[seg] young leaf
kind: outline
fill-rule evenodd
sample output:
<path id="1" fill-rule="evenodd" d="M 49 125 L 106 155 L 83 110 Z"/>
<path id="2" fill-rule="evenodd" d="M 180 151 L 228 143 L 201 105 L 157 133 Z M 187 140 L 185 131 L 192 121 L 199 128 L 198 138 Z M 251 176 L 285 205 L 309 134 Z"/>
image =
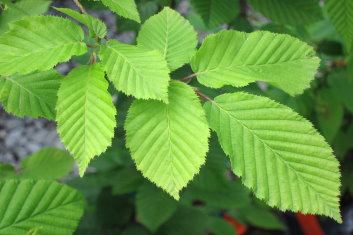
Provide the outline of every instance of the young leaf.
<path id="1" fill-rule="evenodd" d="M 50 0 L 28 0 L 24 1 L 16 2 L 13 7 L 11 7 L 3 11 L 0 15 L 0 34 L 1 34 L 8 30 L 8 24 L 13 21 L 17 20 L 26 16 L 32 16 L 39 15 L 46 12 L 51 2 Z"/>
<path id="2" fill-rule="evenodd" d="M 104 77 L 104 72 L 100 64 L 96 64 L 88 66 L 81 66 L 71 71 L 63 81 L 58 93 L 57 112 L 58 131 L 62 141 L 78 162 L 80 174 L 82 176 L 90 161 L 93 157 L 102 153 L 109 146 L 114 135 L 116 109 L 112 103 L 112 98 L 108 91 L 108 83 Z"/>
<path id="3" fill-rule="evenodd" d="M 303 25 L 310 24 L 323 19 L 322 12 L 318 0 L 265 0 L 267 1 L 259 0 L 249 0 L 249 4 L 265 16 L 277 22 L 282 24 L 299 25 Z"/>
<path id="4" fill-rule="evenodd" d="M 348 52 L 351 51 L 353 40 L 353 1 L 349 0 L 342 0 L 338 1 L 332 0 L 328 0 L 326 1 L 325 2 L 325 8 L 330 19 L 337 31 L 341 36 L 344 44 Z"/>
<path id="5" fill-rule="evenodd" d="M 195 31 L 189 22 L 185 19 L 177 12 L 167 7 L 163 11 L 147 20 L 142 26 L 137 39 L 138 45 L 140 47 L 152 50 L 158 50 L 167 62 L 169 67 L 172 71 L 177 69 L 186 63 L 190 62 L 191 57 L 195 52 L 198 41 L 197 40 L 197 36 Z"/>
<path id="6" fill-rule="evenodd" d="M 126 136 L 126 143 L 131 152 L 132 158 L 135 160 L 138 170 L 142 171 L 143 175 L 160 187 L 176 199 L 179 199 L 179 192 L 193 177 L 199 171 L 200 167 L 205 161 L 205 156 L 208 150 L 208 145 L 209 131 L 204 112 L 196 95 L 192 89 L 186 84 L 179 82 L 172 82 L 169 87 L 169 105 L 158 101 L 151 101 L 135 100 L 131 107 L 125 124 Z"/>
<path id="7" fill-rule="evenodd" d="M 319 58 L 315 56 L 314 49 L 301 41 L 288 35 L 271 33 L 266 31 L 259 31 L 251 33 L 244 33 L 236 31 L 224 31 L 207 37 L 199 50 L 192 59 L 191 64 L 193 70 L 197 75 L 198 81 L 203 85 L 214 88 L 219 88 L 225 85 L 230 85 L 238 87 L 244 86 L 255 81 L 266 81 L 282 89 L 291 95 L 300 94 L 305 88 L 309 87 L 310 82 L 314 77 L 316 70 L 319 65 Z"/>
<path id="8" fill-rule="evenodd" d="M 107 32 L 107 28 L 105 24 L 100 20 L 99 19 L 92 16 L 91 15 L 81 14 L 79 12 L 66 8 L 55 8 L 56 10 L 61 12 L 69 16 L 70 16 L 78 21 L 83 24 L 86 25 L 89 30 L 90 37 L 93 38 L 100 37 L 98 38 L 103 38 L 106 36 Z"/>
<path id="9" fill-rule="evenodd" d="M 5 110 L 19 117 L 23 118 L 25 115 L 33 118 L 44 117 L 48 119 L 55 119 L 55 107 L 57 99 L 57 92 L 59 88 L 62 77 L 56 70 L 52 70 L 44 72 L 38 72 L 27 75 L 4 76 L 0 76 L 0 99 Z"/>
<path id="10" fill-rule="evenodd" d="M 65 185 L 53 181 L 25 179 L 10 179 L 0 181 L 0 234 L 24 234 L 31 229 L 35 227 L 40 227 L 40 234 L 49 234 L 53 235 L 70 234 L 74 232 L 83 213 L 84 199 L 80 193 L 73 189 Z"/>
<path id="11" fill-rule="evenodd" d="M 110 39 L 105 46 L 102 46 L 99 56 L 101 59 L 108 77 L 114 84 L 117 90 L 124 92 L 128 95 L 132 95 L 139 99 L 153 99 L 160 100 L 164 102 L 168 102 L 168 98 L 169 72 L 166 61 L 162 57 L 157 51 L 152 51 L 121 43 Z"/>
<path id="12" fill-rule="evenodd" d="M 212 102 L 206 102 L 205 107 L 211 128 L 216 131 L 223 150 L 230 157 L 234 173 L 241 177 L 244 184 L 253 190 L 257 197 L 264 200 L 271 206 L 275 206 L 282 210 L 300 211 L 304 213 L 319 214 L 329 216 L 341 223 L 341 218 L 339 208 L 339 191 L 340 181 L 339 164 L 333 155 L 331 149 L 322 136 L 313 128 L 312 124 L 285 106 L 266 98 L 239 92 L 240 93 L 226 94 L 219 96 Z"/>
<path id="13" fill-rule="evenodd" d="M 239 0 L 190 0 L 190 2 L 195 9 L 201 16 L 204 22 L 209 29 L 213 29 L 223 24 L 228 23 L 235 19 L 239 12 Z"/>
<path id="14" fill-rule="evenodd" d="M 136 197 L 136 205 L 137 215 L 139 219 L 150 231 L 155 232 L 162 224 L 168 220 L 177 209 L 178 203 L 172 198 L 167 194 L 158 188 L 154 185 L 148 183 L 141 186 Z"/>
<path id="15" fill-rule="evenodd" d="M 140 19 L 139 12 L 138 14 L 136 3 L 133 1 L 135 0 L 101 0 L 102 3 L 108 7 L 113 11 L 118 14 L 124 17 L 135 21 L 139 23 L 140 23 Z"/>
<path id="16" fill-rule="evenodd" d="M 22 160 L 21 165 L 23 172 L 23 176 L 32 178 L 53 179 L 60 179 L 64 177 L 73 169 L 74 161 L 73 159 L 67 152 L 60 149 L 52 148 L 44 148 L 39 151 L 29 156 Z"/>
<path id="17" fill-rule="evenodd" d="M 66 61 L 75 55 L 81 55 L 87 51 L 87 47 L 82 41 L 84 37 L 84 32 L 80 27 L 68 19 L 52 16 L 36 16 L 29 17 L 10 23 L 10 30 L 0 36 L 0 75 L 9 76 L 16 73 L 23 74 L 27 74 L 37 70 L 41 71 L 45 71 L 54 67 L 57 63 Z"/>

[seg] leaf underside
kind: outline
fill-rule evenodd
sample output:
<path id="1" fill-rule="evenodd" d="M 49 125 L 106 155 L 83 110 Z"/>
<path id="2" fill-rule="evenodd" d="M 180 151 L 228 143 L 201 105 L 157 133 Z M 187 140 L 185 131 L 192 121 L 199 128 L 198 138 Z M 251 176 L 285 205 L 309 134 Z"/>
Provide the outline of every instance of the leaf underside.
<path id="1" fill-rule="evenodd" d="M 60 184 L 54 181 L 25 179 L 8 179 L 10 180 L 0 181 L 0 234 L 12 235 L 25 234 L 31 229 L 39 228 L 39 234 L 49 234 L 54 235 L 71 234 L 75 231 L 79 221 L 83 213 L 84 199 L 82 195 L 75 190 L 65 185 Z"/>
<path id="2" fill-rule="evenodd" d="M 63 81 L 58 93 L 57 114 L 58 131 L 60 135 L 61 140 L 77 161 L 79 166 L 80 176 L 84 174 L 90 160 L 95 156 L 103 153 L 110 144 L 114 135 L 114 129 L 116 125 L 115 117 L 116 110 L 112 102 L 112 98 L 108 90 L 108 83 L 104 77 L 104 72 L 100 64 L 95 64 L 90 66 L 81 66 L 71 71 Z"/>
<path id="3" fill-rule="evenodd" d="M 231 85 L 237 87 L 241 87 L 256 81 L 264 81 L 269 83 L 282 89 L 289 94 L 293 95 L 302 93 L 305 88 L 309 87 L 310 82 L 313 78 L 319 65 L 319 58 L 315 56 L 313 48 L 301 41 L 288 35 L 271 33 L 266 31 L 259 31 L 251 33 L 246 33 L 235 31 L 223 31 L 206 38 L 201 47 L 192 59 L 191 64 L 193 71 L 197 74 L 197 78 L 200 83 L 211 88 L 220 88 L 225 85 Z"/>
<path id="4" fill-rule="evenodd" d="M 178 82 L 171 82 L 169 89 L 169 105 L 158 101 L 151 101 L 135 100 L 129 111 L 125 125 L 126 135 L 126 143 L 136 164 L 138 170 L 142 172 L 144 176 L 163 189 L 176 199 L 179 199 L 179 192 L 193 177 L 199 170 L 201 166 L 205 161 L 205 156 L 208 149 L 208 145 L 209 131 L 204 112 L 198 99 L 193 90 L 188 85 Z"/>
<path id="5" fill-rule="evenodd" d="M 9 24 L 10 30 L 0 36 L 0 75 L 8 76 L 16 73 L 23 74 L 27 74 L 36 71 L 45 71 L 51 69 L 58 63 L 68 61 L 73 55 L 81 55 L 87 51 L 87 47 L 82 41 L 84 37 L 84 32 L 80 27 L 70 20 L 54 16 L 35 16 L 33 17 L 27 17 L 21 20 L 16 21 Z"/>
<path id="6" fill-rule="evenodd" d="M 223 150 L 230 157 L 234 173 L 241 177 L 244 184 L 253 190 L 257 197 L 264 200 L 271 206 L 277 207 L 282 210 L 291 210 L 297 212 L 327 215 L 341 223 L 341 218 L 339 208 L 339 192 L 340 182 L 339 163 L 332 154 L 332 150 L 321 135 L 313 128 L 311 123 L 304 119 L 287 107 L 279 104 L 267 98 L 257 96 L 244 93 L 235 93 L 218 96 L 213 102 L 206 102 L 205 107 L 211 128 L 216 131 Z"/>

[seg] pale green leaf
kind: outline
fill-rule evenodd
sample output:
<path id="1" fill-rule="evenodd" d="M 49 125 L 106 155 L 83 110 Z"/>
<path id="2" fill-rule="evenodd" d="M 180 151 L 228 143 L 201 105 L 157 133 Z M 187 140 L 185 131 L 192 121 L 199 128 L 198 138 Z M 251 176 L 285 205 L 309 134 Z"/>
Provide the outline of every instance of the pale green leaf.
<path id="1" fill-rule="evenodd" d="M 27 157 L 21 161 L 21 165 L 23 173 L 23 176 L 32 178 L 53 179 L 60 179 L 64 177 L 73 169 L 74 161 L 73 159 L 67 152 L 60 149 L 52 148 L 44 148 L 39 151 Z"/>
<path id="2" fill-rule="evenodd" d="M 44 72 L 38 72 L 27 75 L 0 76 L 0 100 L 5 110 L 19 117 L 23 118 L 25 115 L 33 118 L 44 117 L 48 119 L 55 119 L 55 107 L 57 99 L 57 93 L 63 76 L 54 70 Z"/>
<path id="3" fill-rule="evenodd" d="M 244 184 L 253 190 L 257 197 L 264 200 L 271 206 L 275 206 L 282 210 L 291 210 L 297 212 L 326 215 L 342 222 L 339 209 L 339 194 L 340 180 L 339 163 L 333 155 L 332 150 L 321 135 L 313 128 L 312 124 L 285 106 L 277 103 L 267 98 L 243 93 L 234 93 L 219 96 L 212 102 L 206 102 L 205 107 L 211 128 L 216 131 L 223 150 L 230 157 L 234 173 L 241 177 Z"/>
<path id="4" fill-rule="evenodd" d="M 310 24 L 323 19 L 322 12 L 318 0 L 265 0 L 249 0 L 249 4 L 265 16 L 277 22 L 282 24 L 299 25 L 303 25 Z"/>
<path id="5" fill-rule="evenodd" d="M 199 50 L 192 59 L 191 64 L 193 70 L 196 74 L 199 82 L 206 86 L 214 88 L 219 88 L 225 85 L 230 85 L 240 87 L 256 81 L 263 81 L 268 82 L 282 89 L 291 95 L 300 94 L 305 88 L 309 87 L 310 82 L 313 78 L 319 65 L 319 58 L 315 56 L 315 52 L 312 47 L 299 40 L 288 35 L 271 33 L 266 31 L 259 31 L 251 33 L 246 33 L 235 31 L 224 31 L 207 37 Z"/>
<path id="6" fill-rule="evenodd" d="M 13 21 L 17 20 L 26 16 L 32 16 L 39 15 L 46 12 L 51 2 L 50 0 L 23 0 L 25 1 L 16 2 L 16 3 L 12 5 L 15 7 L 11 7 L 3 11 L 0 15 L 0 34 L 1 34 L 8 30 L 8 24 Z"/>
<path id="7" fill-rule="evenodd" d="M 186 63 L 188 63 L 195 52 L 198 41 L 196 33 L 190 23 L 177 12 L 166 6 L 163 11 L 147 20 L 142 26 L 137 39 L 138 46 L 152 50 L 158 50 L 163 56 L 168 63 L 170 70 L 175 70 Z"/>
<path id="8" fill-rule="evenodd" d="M 107 32 L 107 28 L 105 24 L 100 20 L 90 15 L 84 14 L 80 14 L 79 12 L 66 8 L 55 8 L 56 10 L 61 12 L 69 16 L 70 16 L 78 21 L 83 24 L 86 25 L 89 30 L 90 37 L 93 38 L 97 37 L 102 38 L 106 37 Z"/>
<path id="9" fill-rule="evenodd" d="M 113 83 L 117 90 L 121 91 L 128 95 L 132 95 L 139 99 L 155 99 L 167 102 L 168 98 L 169 73 L 166 61 L 162 57 L 157 51 L 152 51 L 140 48 L 136 46 L 124 44 L 110 39 L 105 46 L 102 46 L 99 56 L 101 59 L 108 77 Z"/>
<path id="10" fill-rule="evenodd" d="M 206 26 L 211 29 L 215 28 L 221 25 L 226 23 L 230 23 L 234 19 L 235 19 L 239 12 L 239 0 L 190 0 L 190 2 L 195 9 L 201 16 Z"/>
<path id="11" fill-rule="evenodd" d="M 0 234 L 15 235 L 24 234 L 33 228 L 40 227 L 38 234 L 45 234 L 56 235 L 71 234 L 75 231 L 79 221 L 83 213 L 84 199 L 80 193 L 73 189 L 65 185 L 53 181 L 25 179 L 9 179 L 4 181 L 0 181 Z"/>
<path id="12" fill-rule="evenodd" d="M 139 13 L 138 13 L 136 4 L 134 0 L 101 0 L 102 3 L 111 9 L 111 10 L 119 15 L 124 17 L 135 21 L 139 23 L 140 23 L 140 18 Z"/>
<path id="13" fill-rule="evenodd" d="M 73 55 L 81 55 L 87 51 L 87 47 L 82 41 L 84 37 L 84 33 L 82 29 L 72 21 L 58 17 L 52 16 L 35 16 L 33 17 L 27 17 L 21 20 L 16 21 L 9 24 L 10 30 L 0 36 L 0 74 L 6 76 L 12 75 L 16 73 L 23 74 L 27 74 L 37 70 L 44 71 L 51 69 L 58 63 L 68 61 Z"/>
<path id="14" fill-rule="evenodd" d="M 58 131 L 62 141 L 77 161 L 79 166 L 80 175 L 83 175 L 91 159 L 95 156 L 103 153 L 110 144 L 113 137 L 116 124 L 115 118 L 116 110 L 112 102 L 112 98 L 108 90 L 108 83 L 104 77 L 104 72 L 100 64 L 95 64 L 88 66 L 81 66 L 71 71 L 63 81 L 58 93 L 57 112 Z"/>
<path id="15" fill-rule="evenodd" d="M 325 2 L 325 8 L 330 19 L 339 34 L 340 34 L 344 44 L 348 52 L 350 52 L 352 47 L 353 39 L 353 1 L 351 0 L 328 0 L 326 1 Z"/>
<path id="16" fill-rule="evenodd" d="M 169 87 L 169 105 L 158 101 L 151 101 L 135 100 L 129 111 L 125 125 L 126 135 L 126 143 L 131 152 L 132 157 L 135 161 L 138 170 L 142 172 L 144 176 L 163 189 L 176 199 L 179 199 L 179 191 L 186 186 L 189 181 L 197 174 L 201 166 L 205 161 L 205 156 L 208 149 L 208 145 L 209 131 L 204 112 L 198 99 L 192 88 L 185 84 L 180 82 L 172 82 Z"/>
<path id="17" fill-rule="evenodd" d="M 171 197 L 160 189 L 150 183 L 146 183 L 140 187 L 138 193 L 136 197 L 136 203 L 137 217 L 150 231 L 155 232 L 159 227 L 161 225 L 168 220 L 177 209 L 178 203 Z"/>

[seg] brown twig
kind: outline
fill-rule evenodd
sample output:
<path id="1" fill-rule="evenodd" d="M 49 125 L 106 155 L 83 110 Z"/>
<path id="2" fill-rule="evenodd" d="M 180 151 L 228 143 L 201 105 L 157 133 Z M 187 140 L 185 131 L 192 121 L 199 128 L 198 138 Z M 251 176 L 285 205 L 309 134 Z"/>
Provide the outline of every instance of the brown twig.
<path id="1" fill-rule="evenodd" d="M 73 1 L 83 14 L 89 15 L 88 14 L 88 13 L 84 7 L 83 7 L 79 1 L 80 0 L 73 0 Z"/>
<path id="2" fill-rule="evenodd" d="M 207 96 L 198 91 L 196 91 L 196 94 L 201 97 L 208 101 L 213 102 L 213 100 Z"/>
<path id="3" fill-rule="evenodd" d="M 198 74 L 192 74 L 190 75 L 185 77 L 179 80 L 182 82 L 186 82 L 194 77 L 198 76 L 196 75 Z"/>
<path id="4" fill-rule="evenodd" d="M 87 44 L 86 45 L 87 47 L 92 48 L 97 48 L 98 46 L 97 45 Z"/>

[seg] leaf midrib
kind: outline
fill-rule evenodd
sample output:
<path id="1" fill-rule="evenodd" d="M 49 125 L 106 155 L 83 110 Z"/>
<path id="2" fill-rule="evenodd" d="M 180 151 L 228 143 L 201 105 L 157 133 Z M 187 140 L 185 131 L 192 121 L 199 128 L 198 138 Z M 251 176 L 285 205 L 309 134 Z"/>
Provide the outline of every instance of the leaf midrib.
<path id="1" fill-rule="evenodd" d="M 216 101 L 213 101 L 212 104 L 216 105 L 219 109 L 224 111 L 228 116 L 232 118 L 245 128 L 265 146 L 269 148 L 274 155 L 278 157 L 286 166 L 296 174 L 298 179 L 299 179 L 306 185 L 312 189 L 321 200 L 325 201 L 327 200 L 323 199 L 321 195 L 323 193 L 318 192 L 312 187 L 310 182 L 308 182 L 296 171 L 290 166 L 290 164 L 285 161 L 281 158 L 279 153 L 275 152 L 277 151 L 273 149 L 266 143 L 257 135 L 252 131 L 252 129 L 245 124 L 240 120 L 238 119 L 233 115 L 225 109 L 220 106 Z M 332 215 L 336 214 L 331 207 L 326 207 L 326 205 L 323 205 L 331 211 Z"/>

